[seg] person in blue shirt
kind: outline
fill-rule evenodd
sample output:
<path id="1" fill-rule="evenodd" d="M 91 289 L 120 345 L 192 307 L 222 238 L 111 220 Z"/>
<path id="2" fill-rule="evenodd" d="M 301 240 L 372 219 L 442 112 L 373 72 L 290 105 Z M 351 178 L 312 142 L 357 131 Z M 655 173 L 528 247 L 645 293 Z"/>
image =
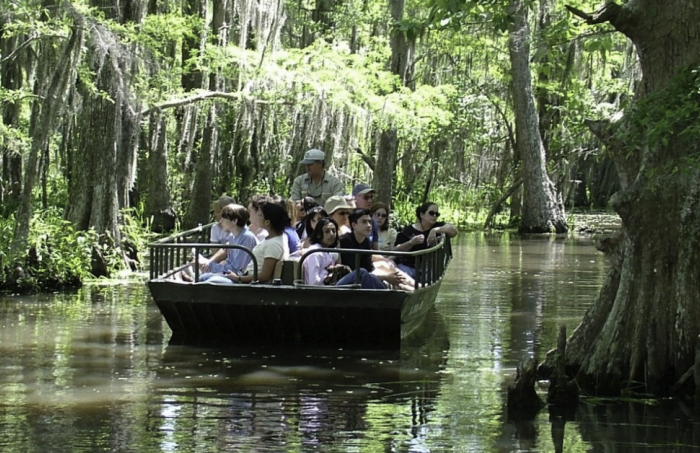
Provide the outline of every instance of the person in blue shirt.
<path id="1" fill-rule="evenodd" d="M 221 212 L 221 224 L 222 228 L 231 234 L 228 244 L 241 246 L 251 250 L 259 243 L 256 237 L 248 228 L 247 225 L 250 217 L 246 208 L 240 205 L 235 204 L 231 204 L 224 207 Z M 251 260 L 251 255 L 243 250 L 237 249 L 223 249 L 226 254 L 226 259 L 217 263 L 215 259 L 207 259 L 200 255 L 199 259 L 200 267 L 202 274 L 199 278 L 199 282 L 216 282 L 217 279 L 225 279 L 224 275 L 228 272 L 242 273 L 247 267 Z"/>

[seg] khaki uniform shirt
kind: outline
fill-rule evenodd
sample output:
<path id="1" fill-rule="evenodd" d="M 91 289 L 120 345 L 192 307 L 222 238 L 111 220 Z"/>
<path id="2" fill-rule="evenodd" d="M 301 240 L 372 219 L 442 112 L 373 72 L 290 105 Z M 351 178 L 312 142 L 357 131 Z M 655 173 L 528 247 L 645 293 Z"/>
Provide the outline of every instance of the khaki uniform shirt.
<path id="1" fill-rule="evenodd" d="M 291 199 L 296 201 L 308 196 L 313 197 L 320 206 L 324 206 L 326 200 L 332 196 L 344 194 L 344 187 L 341 181 L 327 172 L 324 172 L 324 176 L 320 185 L 314 184 L 308 174 L 304 174 L 299 176 L 294 180 L 291 193 Z"/>

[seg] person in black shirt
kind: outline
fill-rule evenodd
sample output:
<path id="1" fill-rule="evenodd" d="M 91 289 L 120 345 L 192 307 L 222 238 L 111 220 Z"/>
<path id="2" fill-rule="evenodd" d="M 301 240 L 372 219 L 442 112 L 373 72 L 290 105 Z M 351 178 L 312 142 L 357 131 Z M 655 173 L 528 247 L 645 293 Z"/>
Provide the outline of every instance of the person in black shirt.
<path id="1" fill-rule="evenodd" d="M 369 210 L 363 209 L 354 209 L 350 215 L 349 219 L 352 231 L 341 236 L 340 241 L 340 249 L 372 250 L 372 245 L 370 239 L 372 232 L 372 221 Z M 401 285 L 403 278 L 400 273 L 393 270 L 388 271 L 384 270 L 375 270 L 372 261 L 371 254 L 367 254 L 360 257 L 360 282 L 362 288 L 371 289 L 386 289 L 384 282 L 390 285 Z M 354 254 L 341 252 L 341 262 L 353 269 L 353 272 L 344 277 L 338 281 L 337 285 L 344 285 L 353 284 L 356 280 L 356 258 Z"/>
<path id="2" fill-rule="evenodd" d="M 432 202 L 426 202 L 416 208 L 416 212 L 417 222 L 407 226 L 397 235 L 394 251 L 414 251 L 423 250 L 433 246 L 437 243 L 437 239 L 440 234 L 444 234 L 451 238 L 455 237 L 458 232 L 456 227 L 451 224 L 437 221 L 440 214 L 438 210 L 438 206 Z M 415 260 L 412 256 L 401 259 L 398 265 L 399 269 L 407 273 L 410 277 L 415 278 Z"/>

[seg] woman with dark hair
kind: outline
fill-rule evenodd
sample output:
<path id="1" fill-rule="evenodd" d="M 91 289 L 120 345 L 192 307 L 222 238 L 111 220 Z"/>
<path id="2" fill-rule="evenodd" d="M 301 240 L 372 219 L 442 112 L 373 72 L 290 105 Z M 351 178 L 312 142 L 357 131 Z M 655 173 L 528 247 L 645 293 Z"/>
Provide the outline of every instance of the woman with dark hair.
<path id="1" fill-rule="evenodd" d="M 317 223 L 320 219 L 328 217 L 326 211 L 322 207 L 318 206 L 313 208 L 308 211 L 304 221 L 304 230 L 305 238 L 302 242 L 302 249 L 306 249 L 312 244 L 310 240 Z"/>
<path id="2" fill-rule="evenodd" d="M 393 228 L 390 227 L 389 217 L 390 211 L 388 205 L 382 202 L 376 202 L 371 207 L 370 211 L 374 220 L 377 224 L 379 229 L 379 250 L 383 250 L 388 251 L 392 250 L 397 237 L 397 231 Z"/>
<path id="3" fill-rule="evenodd" d="M 313 253 L 304 260 L 303 267 L 303 271 L 304 283 L 308 285 L 324 285 L 329 274 L 329 268 L 335 265 L 339 257 L 338 253 L 322 252 Z M 312 245 L 307 250 L 312 250 L 322 248 L 336 248 L 338 245 L 338 225 L 333 219 L 326 217 L 319 220 L 309 238 Z"/>
<path id="4" fill-rule="evenodd" d="M 289 222 L 289 218 L 285 209 L 278 204 L 274 203 L 265 203 L 261 209 L 262 219 L 260 222 L 262 228 L 266 230 L 268 234 L 265 240 L 258 244 L 252 251 L 256 259 L 258 266 L 258 281 L 261 283 L 268 283 L 273 279 L 275 268 L 278 261 L 288 258 L 289 252 L 286 238 L 284 234 L 284 228 Z M 244 273 L 229 272 L 225 274 L 226 278 L 234 283 L 251 283 L 254 278 L 254 263 L 251 261 Z"/>
<path id="5" fill-rule="evenodd" d="M 308 237 L 308 233 L 306 232 L 304 220 L 308 213 L 314 208 L 318 206 L 318 204 L 314 198 L 308 196 L 296 202 L 297 212 L 297 222 L 295 226 L 295 229 L 301 241 Z"/>
<path id="6" fill-rule="evenodd" d="M 289 199 L 285 199 L 279 196 L 273 197 L 273 201 L 282 207 L 287 212 L 288 218 L 287 224 L 284 229 L 284 233 L 286 237 L 290 254 L 293 254 L 300 250 L 301 246 L 301 242 L 296 231 L 292 226 L 293 223 L 296 216 L 296 210 L 294 202 Z"/>
<path id="7" fill-rule="evenodd" d="M 248 208 L 250 216 L 250 229 L 259 241 L 263 241 L 267 235 L 267 231 L 261 226 L 262 220 L 262 211 L 261 209 L 264 204 L 271 202 L 271 198 L 264 195 L 254 195 L 249 199 Z"/>
<path id="8" fill-rule="evenodd" d="M 200 266 L 203 273 L 199 278 L 200 282 L 208 281 L 215 282 L 222 280 L 226 280 L 224 274 L 230 271 L 237 273 L 242 273 L 247 267 L 251 260 L 250 255 L 245 251 L 238 249 L 221 249 L 223 257 L 226 257 L 225 261 L 217 262 L 217 257 L 221 253 L 217 253 L 212 259 L 208 260 L 200 255 Z M 233 204 L 229 204 L 222 209 L 220 214 L 221 218 L 220 222 L 223 229 L 231 234 L 228 244 L 241 246 L 251 250 L 258 244 L 256 237 L 248 228 L 249 214 L 246 208 L 240 205 Z"/>
<path id="9" fill-rule="evenodd" d="M 426 202 L 416 208 L 416 215 L 417 221 L 411 225 L 406 226 L 397 236 L 393 251 L 414 251 L 423 250 L 436 244 L 438 235 L 444 234 L 451 238 L 455 237 L 458 232 L 456 227 L 451 224 L 437 221 L 440 214 L 438 210 L 438 206 L 432 202 Z M 415 259 L 410 257 L 400 259 L 397 267 L 415 279 Z"/>

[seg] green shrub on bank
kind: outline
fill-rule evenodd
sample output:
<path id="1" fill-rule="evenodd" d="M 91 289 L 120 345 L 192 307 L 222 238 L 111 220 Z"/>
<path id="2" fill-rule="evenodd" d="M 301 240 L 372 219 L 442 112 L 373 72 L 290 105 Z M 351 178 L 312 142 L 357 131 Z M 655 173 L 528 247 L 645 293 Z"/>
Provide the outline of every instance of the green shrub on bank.
<path id="1" fill-rule="evenodd" d="M 106 249 L 94 231 L 75 231 L 72 225 L 64 219 L 60 210 L 56 209 L 35 212 L 31 220 L 27 249 L 11 257 L 10 253 L 12 240 L 16 222 L 14 216 L 0 219 L 0 290 L 18 292 L 43 291 L 80 286 L 85 279 L 91 278 L 93 251 L 99 248 L 111 258 L 113 253 Z M 107 259 L 111 266 L 118 266 L 119 259 Z"/>

